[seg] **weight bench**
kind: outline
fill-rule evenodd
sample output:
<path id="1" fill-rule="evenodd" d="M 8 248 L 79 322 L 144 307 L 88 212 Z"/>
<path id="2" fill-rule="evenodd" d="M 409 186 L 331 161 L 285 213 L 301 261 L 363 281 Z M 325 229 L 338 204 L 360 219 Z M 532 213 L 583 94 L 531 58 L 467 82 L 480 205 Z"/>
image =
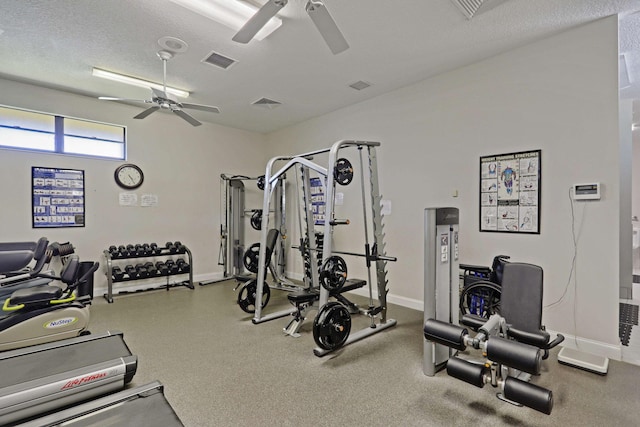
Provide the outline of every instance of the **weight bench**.
<path id="1" fill-rule="evenodd" d="M 502 282 L 501 315 L 493 314 L 488 319 L 474 315 L 464 314 L 460 323 L 477 332 L 475 338 L 471 336 L 466 328 L 429 318 L 424 324 L 424 335 L 427 340 L 461 351 L 465 350 L 467 346 L 482 350 L 487 360 L 484 364 L 474 363 L 455 356 L 450 358 L 447 363 L 447 374 L 481 388 L 486 384 L 500 388 L 499 398 L 513 404 L 524 405 L 549 415 L 553 407 L 553 396 L 551 391 L 528 382 L 532 375 L 540 375 L 541 361 L 548 357 L 548 350 L 558 345 L 565 338 L 560 334 L 551 342 L 549 334 L 541 324 L 543 289 L 543 272 L 541 267 L 523 263 L 509 263 L 504 266 Z"/>
<path id="2" fill-rule="evenodd" d="M 303 322 L 306 318 L 307 313 L 320 298 L 320 291 L 315 289 L 311 289 L 300 292 L 295 292 L 287 295 L 288 300 L 296 307 L 296 312 L 292 313 L 293 318 L 283 330 L 288 335 L 295 337 L 301 336 L 298 332 Z M 350 313 L 354 314 L 359 312 L 358 306 L 346 298 L 342 293 L 361 288 L 366 285 L 366 281 L 359 279 L 347 279 L 343 286 L 338 289 L 330 291 L 329 297 L 334 298 L 344 305 L 348 309 Z"/>

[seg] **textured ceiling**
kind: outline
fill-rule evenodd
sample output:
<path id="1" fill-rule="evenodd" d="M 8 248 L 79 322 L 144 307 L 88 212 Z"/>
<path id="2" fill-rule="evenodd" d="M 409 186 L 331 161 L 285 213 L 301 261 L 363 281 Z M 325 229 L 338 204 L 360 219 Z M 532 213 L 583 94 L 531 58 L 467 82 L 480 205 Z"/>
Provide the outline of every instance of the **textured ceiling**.
<path id="1" fill-rule="evenodd" d="M 221 113 L 192 112 L 200 120 L 260 132 L 270 132 L 459 67 L 590 21 L 617 13 L 621 13 L 621 51 L 626 53 L 633 86 L 622 91 L 625 97 L 640 98 L 640 14 L 632 14 L 640 9 L 639 0 L 487 0 L 487 7 L 468 21 L 450 0 L 324 0 L 351 47 L 338 55 L 333 55 L 304 11 L 305 0 L 291 0 L 282 11 L 283 26 L 262 41 L 254 40 L 245 45 L 231 41 L 234 31 L 166 0 L 0 0 L 0 77 L 22 81 L 90 96 L 110 96 L 140 99 L 148 99 L 150 91 L 92 77 L 91 68 L 96 67 L 158 82 L 162 82 L 162 64 L 155 54 L 160 48 L 157 42 L 163 36 L 177 37 L 188 43 L 189 51 L 177 55 L 168 62 L 167 84 L 192 91 L 186 102 L 219 106 Z M 225 70 L 200 62 L 214 50 L 239 62 Z M 249 104 L 263 97 L 279 101 L 282 105 L 274 109 L 258 108 Z M 357 91 L 347 86 L 360 80 L 371 83 L 367 89 Z M 167 119 L 157 113 L 145 120 Z"/>

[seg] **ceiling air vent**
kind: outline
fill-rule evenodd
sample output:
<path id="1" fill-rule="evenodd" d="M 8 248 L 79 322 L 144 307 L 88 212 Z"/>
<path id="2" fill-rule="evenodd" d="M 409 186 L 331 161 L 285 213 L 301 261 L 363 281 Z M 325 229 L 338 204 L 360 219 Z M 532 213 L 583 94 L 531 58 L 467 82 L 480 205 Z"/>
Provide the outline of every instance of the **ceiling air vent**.
<path id="1" fill-rule="evenodd" d="M 208 56 L 203 59 L 202 62 L 222 68 L 227 70 L 231 66 L 237 62 L 237 61 L 215 52 L 211 52 Z"/>
<path id="2" fill-rule="evenodd" d="M 348 86 L 356 90 L 362 90 L 371 86 L 371 84 L 363 81 L 358 81 L 356 82 L 351 84 Z"/>
<path id="3" fill-rule="evenodd" d="M 451 0 L 452 3 L 456 5 L 465 16 L 469 19 L 473 18 L 476 14 L 484 12 L 494 8 L 507 1 L 508 0 Z"/>
<path id="4" fill-rule="evenodd" d="M 281 103 L 277 101 L 263 97 L 252 103 L 251 105 L 258 107 L 269 109 L 273 109 L 281 105 Z"/>

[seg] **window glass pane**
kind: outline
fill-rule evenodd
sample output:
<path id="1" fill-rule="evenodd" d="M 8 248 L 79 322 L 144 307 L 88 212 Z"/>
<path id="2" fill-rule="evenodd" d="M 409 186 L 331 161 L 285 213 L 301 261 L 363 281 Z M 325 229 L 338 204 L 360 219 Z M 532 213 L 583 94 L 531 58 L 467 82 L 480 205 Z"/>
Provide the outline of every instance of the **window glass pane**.
<path id="1" fill-rule="evenodd" d="M 65 134 L 64 152 L 71 154 L 79 154 L 120 159 L 124 159 L 124 143 L 110 142 L 99 140 L 67 136 Z"/>
<path id="2" fill-rule="evenodd" d="M 124 142 L 124 128 L 121 126 L 117 126 L 75 119 L 65 118 L 64 121 L 64 133 L 66 135 L 97 139 L 118 142 Z"/>
<path id="3" fill-rule="evenodd" d="M 55 121 L 54 116 L 45 114 L 22 110 L 3 107 L 0 106 L 0 126 L 6 127 L 17 128 L 32 130 L 36 130 L 54 133 L 55 129 Z"/>
<path id="4" fill-rule="evenodd" d="M 55 141 L 53 133 L 46 133 L 34 131 L 26 131 L 22 129 L 6 128 L 0 126 L 0 146 L 29 149 L 36 150 L 55 151 Z"/>
<path id="5" fill-rule="evenodd" d="M 55 151 L 55 120 L 53 116 L 45 114 L 15 109 L 8 108 L 0 106 L 0 146 L 51 151 Z"/>

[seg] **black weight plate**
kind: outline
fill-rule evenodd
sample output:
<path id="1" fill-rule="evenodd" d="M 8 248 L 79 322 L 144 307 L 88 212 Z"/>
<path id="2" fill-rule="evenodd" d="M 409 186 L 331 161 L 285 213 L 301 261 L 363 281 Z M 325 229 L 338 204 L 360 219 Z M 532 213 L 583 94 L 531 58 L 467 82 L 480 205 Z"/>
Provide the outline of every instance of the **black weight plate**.
<path id="1" fill-rule="evenodd" d="M 259 258 L 260 244 L 258 243 L 253 243 L 247 250 L 244 254 L 243 259 L 243 264 L 247 270 L 253 273 L 258 273 Z"/>
<path id="2" fill-rule="evenodd" d="M 237 302 L 242 310 L 248 313 L 254 313 L 256 307 L 257 279 L 252 279 L 243 285 L 238 295 Z M 262 294 L 262 309 L 266 306 L 270 298 L 270 289 L 266 281 L 263 285 Z"/>
<path id="3" fill-rule="evenodd" d="M 347 185 L 352 182 L 353 178 L 354 171 L 352 165 L 348 159 L 344 158 L 341 158 L 336 161 L 336 165 L 334 168 L 334 177 L 336 182 L 341 185 Z"/>
<path id="4" fill-rule="evenodd" d="M 338 256 L 330 256 L 323 264 L 320 270 L 320 284 L 326 289 L 330 291 L 337 291 L 343 286 L 346 281 L 347 275 L 347 266 L 345 260 Z"/>
<path id="5" fill-rule="evenodd" d="M 263 175 L 257 178 L 257 185 L 260 190 L 264 190 L 265 186 L 265 176 Z"/>
<path id="6" fill-rule="evenodd" d="M 261 230 L 262 220 L 262 209 L 259 209 L 254 211 L 251 217 L 250 222 L 253 229 L 257 230 Z"/>
<path id="7" fill-rule="evenodd" d="M 338 302 L 329 302 L 323 306 L 314 320 L 313 327 L 313 334 L 316 344 L 321 348 L 325 350 L 333 350 L 343 346 L 349 335 L 351 327 L 351 317 L 348 309 Z"/>

